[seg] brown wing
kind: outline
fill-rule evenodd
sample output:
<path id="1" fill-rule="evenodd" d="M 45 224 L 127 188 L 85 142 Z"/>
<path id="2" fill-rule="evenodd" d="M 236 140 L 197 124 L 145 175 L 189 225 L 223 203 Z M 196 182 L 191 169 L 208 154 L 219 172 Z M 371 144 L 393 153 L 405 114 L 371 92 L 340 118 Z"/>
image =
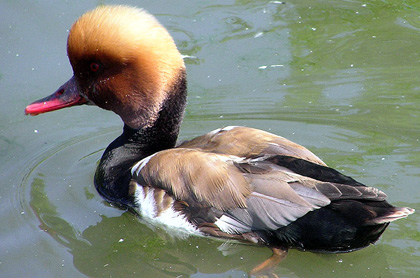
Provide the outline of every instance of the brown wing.
<path id="1" fill-rule="evenodd" d="M 252 192 L 249 183 L 239 170 L 234 164 L 235 157 L 225 155 L 202 152 L 198 150 L 190 149 L 177 148 L 159 152 L 148 158 L 140 162 L 132 169 L 133 177 L 140 185 L 150 186 L 164 189 L 178 200 L 187 202 L 189 206 L 195 205 L 205 207 L 214 207 L 220 210 L 225 211 L 229 209 L 239 207 L 243 208 L 246 207 L 246 198 Z"/>
<path id="2" fill-rule="evenodd" d="M 297 174 L 288 169 L 271 163 L 264 159 L 254 159 L 236 165 L 240 168 L 246 169 L 246 176 L 250 183 L 253 192 L 247 197 L 247 209 L 237 208 L 228 211 L 216 222 L 221 230 L 228 233 L 240 233 L 249 232 L 253 230 L 275 230 L 289 224 L 310 211 L 329 205 L 333 200 L 358 199 L 377 201 L 381 201 L 385 199 L 387 195 L 377 189 L 360 185 L 348 185 L 329 182 L 324 182 Z"/>
<path id="3" fill-rule="evenodd" d="M 218 129 L 188 141 L 183 142 L 177 147 L 184 148 L 190 148 L 199 149 L 203 151 L 223 154 L 234 155 L 240 157 L 253 158 L 265 155 L 270 155 L 274 154 L 299 158 L 321 165 L 325 166 L 326 164 L 314 154 L 304 147 L 293 142 L 285 138 L 260 130 L 252 128 L 235 126 Z"/>
<path id="4" fill-rule="evenodd" d="M 182 202 L 190 209 L 195 207 L 197 211 L 207 211 L 201 208 L 213 208 L 218 210 L 219 224 L 225 226 L 224 230 L 231 232 L 249 231 L 255 228 L 272 229 L 286 225 L 312 210 L 328 205 L 331 201 L 325 193 L 330 191 L 336 194 L 336 190 L 329 190 L 325 184 L 320 191 L 317 187 L 319 181 L 299 175 L 286 168 L 273 164 L 265 157 L 254 159 L 247 159 L 226 155 L 204 152 L 194 149 L 177 148 L 159 152 L 141 161 L 132 168 L 133 178 L 137 183 L 144 186 L 163 189 L 177 200 Z M 207 218 L 200 215 L 195 217 Z"/>
<path id="5" fill-rule="evenodd" d="M 249 231 L 256 229 L 267 229 L 272 230 L 287 225 L 310 211 L 330 204 L 331 200 L 348 199 L 359 199 L 382 200 L 387 196 L 378 190 L 362 185 L 350 185 L 321 181 L 295 173 L 286 167 L 271 163 L 272 157 L 262 157 L 254 159 L 246 159 L 233 156 L 204 152 L 194 149 L 176 148 L 159 152 L 141 161 L 132 168 L 133 178 L 140 185 L 162 189 L 179 201 L 184 202 L 189 208 L 213 208 L 220 210 L 218 224 L 224 231 L 233 233 Z M 316 163 L 308 163 L 309 166 L 321 167 Z M 342 175 L 335 171 L 333 175 Z M 330 168 L 325 167 L 325 171 Z"/>

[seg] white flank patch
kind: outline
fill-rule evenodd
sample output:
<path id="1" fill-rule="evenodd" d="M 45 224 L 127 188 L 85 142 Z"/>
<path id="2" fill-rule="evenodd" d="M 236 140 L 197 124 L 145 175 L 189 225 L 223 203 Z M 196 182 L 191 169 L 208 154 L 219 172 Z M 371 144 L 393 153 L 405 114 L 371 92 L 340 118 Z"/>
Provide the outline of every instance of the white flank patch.
<path id="1" fill-rule="evenodd" d="M 247 226 L 239 222 L 232 218 L 225 215 L 222 215 L 214 224 L 222 231 L 231 234 L 236 234 L 249 232 L 251 231 L 250 227 Z"/>
<path id="2" fill-rule="evenodd" d="M 170 234 L 175 236 L 184 238 L 189 235 L 201 235 L 200 231 L 189 222 L 185 217 L 185 216 L 178 212 L 173 209 L 172 206 L 157 215 L 157 206 L 154 197 L 154 190 L 155 189 L 151 188 L 146 195 L 143 186 L 137 185 L 135 196 L 135 202 L 137 206 L 136 211 L 144 218 L 153 224 L 157 224 L 166 228 L 165 230 L 169 230 Z"/>

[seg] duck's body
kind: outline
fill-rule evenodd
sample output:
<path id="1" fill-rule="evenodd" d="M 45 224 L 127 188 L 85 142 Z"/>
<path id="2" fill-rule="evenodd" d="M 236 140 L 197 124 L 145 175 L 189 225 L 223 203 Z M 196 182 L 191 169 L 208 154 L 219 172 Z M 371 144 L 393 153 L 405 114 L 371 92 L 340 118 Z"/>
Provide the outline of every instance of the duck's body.
<path id="1" fill-rule="evenodd" d="M 122 6 L 102 6 L 82 16 L 73 26 L 69 34 L 68 54 L 75 75 L 55 93 L 28 106 L 25 113 L 34 115 L 78 104 L 92 104 L 116 112 L 124 122 L 123 133 L 105 149 L 95 176 L 95 185 L 99 193 L 108 200 L 130 208 L 155 222 L 191 233 L 229 238 L 285 248 L 291 247 L 328 252 L 346 252 L 364 247 L 376 241 L 390 222 L 413 213 L 411 208 L 396 208 L 385 201 L 386 195 L 377 189 L 368 187 L 326 166 L 324 162 L 307 149 L 284 138 L 260 130 L 243 127 L 230 127 L 219 129 L 176 146 L 176 142 L 186 102 L 186 77 L 184 63 L 170 35 L 152 16 L 141 10 Z"/>

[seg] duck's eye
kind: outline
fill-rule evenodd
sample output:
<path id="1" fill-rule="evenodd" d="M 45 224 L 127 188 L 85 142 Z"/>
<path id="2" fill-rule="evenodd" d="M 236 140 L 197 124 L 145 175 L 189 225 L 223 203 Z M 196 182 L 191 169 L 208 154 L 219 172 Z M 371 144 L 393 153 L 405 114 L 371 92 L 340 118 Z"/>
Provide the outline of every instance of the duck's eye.
<path id="1" fill-rule="evenodd" d="M 100 67 L 99 63 L 95 62 L 92 62 L 90 65 L 90 70 L 93 72 L 97 72 L 100 68 Z"/>

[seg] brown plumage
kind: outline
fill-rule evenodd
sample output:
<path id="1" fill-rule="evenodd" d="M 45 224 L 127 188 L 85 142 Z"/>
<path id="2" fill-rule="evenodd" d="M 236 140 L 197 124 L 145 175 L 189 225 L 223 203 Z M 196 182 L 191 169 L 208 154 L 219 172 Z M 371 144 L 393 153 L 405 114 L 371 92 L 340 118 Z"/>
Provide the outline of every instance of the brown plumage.
<path id="1" fill-rule="evenodd" d="M 74 75 L 52 95 L 29 105 L 24 112 L 34 115 L 75 105 L 92 104 L 117 113 L 124 122 L 123 133 L 107 147 L 97 169 L 94 182 L 99 193 L 109 201 L 129 208 L 153 222 L 173 229 L 264 244 L 273 248 L 273 257 L 255 269 L 259 271 L 280 261 L 289 247 L 326 252 L 346 252 L 365 247 L 377 240 L 390 222 L 405 217 L 415 211 L 409 208 L 396 208 L 385 201 L 386 195 L 378 189 L 366 186 L 326 166 L 324 162 L 307 149 L 282 137 L 260 130 L 244 127 L 225 127 L 175 146 L 186 103 L 186 72 L 184 62 L 170 35 L 154 17 L 142 10 L 125 6 L 101 6 L 79 18 L 70 30 L 67 48 Z"/>
<path id="2" fill-rule="evenodd" d="M 87 90 L 83 92 L 87 98 L 103 109 L 112 110 L 121 116 L 125 123 L 133 128 L 150 125 L 156 120 L 162 102 L 172 92 L 171 88 L 178 78 L 185 66 L 172 38 L 165 29 L 155 18 L 144 11 L 137 9 L 125 9 L 121 14 L 122 6 L 109 6 L 99 8 L 80 17 L 73 25 L 70 31 L 67 44 L 68 55 L 74 71 L 74 76 L 83 87 L 94 87 L 95 91 Z M 99 63 L 104 70 L 98 79 L 92 80 L 92 73 L 89 66 L 93 62 Z M 99 95 L 93 92 L 101 92 Z"/>
<path id="3" fill-rule="evenodd" d="M 137 180 L 139 184 L 150 185 L 169 191 L 178 200 L 196 202 L 203 206 L 211 206 L 224 211 L 237 207 L 246 208 L 246 198 L 252 192 L 248 182 L 238 169 L 234 164 L 235 157 L 230 157 L 225 155 L 210 153 L 204 154 L 199 150 L 179 148 L 162 151 L 154 155 L 138 173 L 133 172 L 133 178 Z"/>
<path id="4" fill-rule="evenodd" d="M 223 128 L 181 143 L 178 147 L 199 149 L 203 151 L 225 154 L 230 154 L 240 157 L 253 158 L 268 154 L 275 154 L 300 158 L 325 166 L 326 164 L 315 155 L 304 147 L 293 142 L 283 137 L 279 136 L 260 130 L 244 127 L 235 127 L 231 128 Z"/>

